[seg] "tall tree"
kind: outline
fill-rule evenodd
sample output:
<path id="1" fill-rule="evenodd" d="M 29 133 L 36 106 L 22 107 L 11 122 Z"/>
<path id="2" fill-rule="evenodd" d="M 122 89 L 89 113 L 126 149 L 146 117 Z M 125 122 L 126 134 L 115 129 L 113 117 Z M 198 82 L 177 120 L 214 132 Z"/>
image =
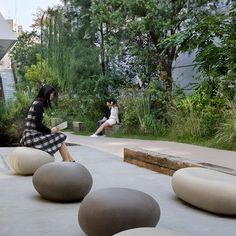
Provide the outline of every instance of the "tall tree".
<path id="1" fill-rule="evenodd" d="M 88 77 L 96 71 L 97 67 L 89 68 L 87 67 L 95 65 L 95 61 L 91 62 L 89 60 L 97 57 L 95 51 L 96 50 L 95 45 L 92 45 L 89 35 L 87 35 L 87 28 L 88 20 L 85 20 L 86 16 L 86 12 L 83 10 L 84 6 L 78 5 L 76 1 L 66 1 L 65 6 L 63 7 L 49 8 L 41 15 L 41 35 L 42 57 L 48 61 L 49 69 L 53 71 L 57 75 L 60 86 L 73 88 L 77 87 L 78 80 L 83 77 Z M 91 50 L 92 46 L 95 50 Z"/>
<path id="2" fill-rule="evenodd" d="M 173 43 L 173 38 L 178 32 L 185 31 L 191 22 L 199 20 L 202 15 L 213 14 L 217 6 L 217 0 L 169 0 L 165 1 L 149 0 L 137 0 L 133 1 L 125 0 L 95 0 L 91 8 L 91 16 L 94 24 L 98 27 L 103 23 L 109 26 L 105 36 L 106 42 L 107 53 L 112 52 L 116 46 L 114 56 L 117 60 L 117 54 L 123 55 L 127 59 L 128 54 L 130 57 L 130 64 L 134 65 L 135 70 L 139 74 L 143 74 L 142 79 L 144 84 L 148 83 L 153 76 L 157 75 L 162 81 L 167 92 L 171 95 L 172 87 L 172 64 L 174 60 L 178 55 L 181 41 Z"/>
<path id="3" fill-rule="evenodd" d="M 192 23 L 185 32 L 180 32 L 175 38 L 183 41 L 182 46 L 179 50 L 186 51 L 193 50 L 197 48 L 196 59 L 197 64 L 201 73 L 212 80 L 216 80 L 218 95 L 220 94 L 219 90 L 223 89 L 224 95 L 231 94 L 233 98 L 236 91 L 236 82 L 235 78 L 236 74 L 236 34 L 234 29 L 236 28 L 236 4 L 234 1 L 228 0 L 226 4 L 221 5 L 217 10 L 214 15 L 202 15 L 200 20 Z"/>
<path id="4" fill-rule="evenodd" d="M 35 30 L 31 32 L 23 32 L 18 38 L 18 40 L 16 44 L 11 51 L 10 55 L 12 59 L 14 69 L 15 69 L 17 76 L 18 79 L 24 79 L 25 74 L 28 68 L 32 65 L 36 63 L 37 59 L 36 55 L 40 52 L 40 39 L 38 34 Z"/>

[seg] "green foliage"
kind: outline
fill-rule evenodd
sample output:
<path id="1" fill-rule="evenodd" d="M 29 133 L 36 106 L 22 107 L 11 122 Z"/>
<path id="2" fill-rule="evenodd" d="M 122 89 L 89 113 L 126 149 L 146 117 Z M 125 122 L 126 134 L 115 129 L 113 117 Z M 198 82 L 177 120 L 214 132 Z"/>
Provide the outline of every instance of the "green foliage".
<path id="1" fill-rule="evenodd" d="M 199 113 L 195 108 L 193 101 L 189 98 L 187 97 L 186 99 L 179 101 L 179 103 L 174 106 L 171 113 L 172 120 L 171 133 L 172 136 L 178 138 L 184 138 L 189 137 L 193 138 L 200 137 L 203 135 L 203 131 L 201 128 L 201 117 Z"/>
<path id="2" fill-rule="evenodd" d="M 71 41 L 69 35 L 72 33 L 67 31 L 71 29 L 71 27 L 66 26 L 66 23 L 64 15 L 64 10 L 59 7 L 55 8 L 49 8 L 42 14 L 41 23 L 41 54 L 42 60 L 46 62 L 46 65 L 51 74 L 55 77 L 57 81 L 57 85 L 65 89 L 72 80 L 73 82 L 73 73 L 71 64 L 73 60 L 73 55 L 72 53 L 74 44 Z"/>
<path id="3" fill-rule="evenodd" d="M 118 1 L 110 0 L 105 1 L 95 1 L 90 9 L 92 24 L 98 27 L 104 25 L 105 30 L 103 32 L 104 43 L 106 48 L 105 53 L 110 59 L 111 63 L 117 63 L 117 54 L 121 63 L 118 65 L 120 70 L 125 72 L 131 79 L 137 74 L 143 83 L 143 87 L 150 83 L 151 79 L 155 76 L 162 80 L 164 89 L 171 94 L 172 90 L 172 66 L 173 60 L 177 57 L 182 45 L 185 41 L 183 35 L 187 27 L 191 27 L 191 22 L 198 21 L 200 15 L 208 14 L 216 9 L 218 0 L 212 1 L 207 0 L 199 1 L 158 1 L 154 0 L 146 1 L 142 0 L 136 1 L 122 0 Z M 165 78 L 161 78 L 161 70 L 166 74 Z M 181 32 L 181 37 L 175 37 Z M 133 70 L 126 70 L 127 67 Z M 170 101 L 171 96 L 167 97 Z"/>
<path id="4" fill-rule="evenodd" d="M 17 101 L 7 106 L 1 104 L 0 109 L 0 131 L 4 134 L 13 138 L 19 136 L 25 110 L 37 92 L 42 83 L 48 83 L 58 88 L 61 96 L 55 103 L 54 110 L 47 110 L 45 117 L 46 124 L 50 125 L 50 118 L 57 117 L 68 121 L 70 126 L 77 120 L 85 122 L 86 132 L 94 130 L 97 120 L 101 117 L 105 100 L 110 97 L 117 98 L 124 133 L 134 133 L 147 136 L 152 135 L 156 137 L 168 135 L 175 140 L 191 140 L 208 139 L 216 134 L 219 141 L 231 143 L 235 141 L 235 133 L 234 108 L 227 108 L 226 100 L 235 101 L 236 89 L 235 85 L 236 67 L 236 33 L 235 8 L 236 4 L 232 1 L 229 11 L 218 11 L 217 0 L 160 1 L 152 0 L 148 1 L 112 0 L 100 1 L 70 0 L 64 1 L 65 7 L 49 8 L 42 13 L 39 20 L 41 24 L 41 45 L 36 32 L 24 33 L 19 39 L 11 54 L 17 74 L 22 79 L 17 88 L 25 93 L 18 94 Z M 180 52 L 190 52 L 197 49 L 196 62 L 204 77 L 188 97 L 174 87 L 172 79 L 172 63 Z M 139 89 L 130 89 L 134 84 L 138 78 L 140 85 Z"/>
<path id="5" fill-rule="evenodd" d="M 79 97 L 69 97 L 68 95 L 62 94 L 58 99 L 57 104 L 55 104 L 54 103 L 53 108 L 50 112 L 50 116 L 53 117 L 57 117 L 68 121 L 71 125 L 72 123 L 72 121 L 84 121 L 85 119 L 86 113 L 86 109 L 84 109 L 83 105 Z"/>
<path id="6" fill-rule="evenodd" d="M 6 104 L 1 104 L 0 107 L 1 107 L 0 112 L 1 116 L 0 117 L 0 131 L 1 135 L 4 135 L 9 141 L 9 143 L 14 142 L 19 142 L 19 140 L 22 134 L 24 126 L 24 122 L 26 117 L 27 111 L 31 101 L 30 100 L 27 95 L 22 92 L 20 92 L 16 94 L 16 100 L 10 102 Z"/>
<path id="7" fill-rule="evenodd" d="M 165 120 L 156 119 L 153 114 L 146 114 L 143 118 L 142 120 L 141 133 L 154 135 L 160 137 L 161 137 L 167 134 L 168 130 L 167 131 L 166 125 L 164 121 Z"/>
<path id="8" fill-rule="evenodd" d="M 98 49 L 95 45 L 95 31 L 90 26 L 90 22 L 87 13 L 88 9 L 90 6 L 91 2 L 79 1 L 65 1 L 65 6 L 63 9 L 59 8 L 48 9 L 44 14 L 41 28 L 42 34 L 41 44 L 42 48 L 42 57 L 47 61 L 49 70 L 57 77 L 58 85 L 65 90 L 67 89 L 74 92 L 78 89 L 78 85 L 84 84 L 91 77 L 99 75 L 101 72 L 101 67 L 99 63 Z"/>
<path id="9" fill-rule="evenodd" d="M 37 62 L 36 64 L 31 66 L 26 72 L 25 77 L 25 79 L 29 81 L 31 85 L 32 84 L 35 85 L 36 83 L 39 87 L 42 86 L 44 84 L 50 84 L 56 86 L 54 87 L 58 87 L 58 83 L 57 79 L 58 79 L 48 67 L 48 65 L 46 61 L 41 59 L 39 55 L 38 56 Z"/>
<path id="10" fill-rule="evenodd" d="M 135 96 L 132 91 L 125 91 L 125 93 L 119 96 L 119 109 L 122 114 L 121 121 L 125 131 L 128 133 L 129 133 L 135 130 L 139 127 L 139 122 L 138 117 L 136 113 L 135 102 Z"/>
<path id="11" fill-rule="evenodd" d="M 36 56 L 40 51 L 39 37 L 37 33 L 38 32 L 33 31 L 31 32 L 24 32 L 19 36 L 17 41 L 15 45 L 11 51 L 10 55 L 12 59 L 15 70 L 18 78 L 23 79 L 27 69 L 32 65 L 36 63 Z"/>
<path id="12" fill-rule="evenodd" d="M 132 90 L 128 93 L 126 93 L 119 97 L 119 105 L 122 112 L 122 124 L 123 128 L 126 133 L 138 133 L 147 135 L 150 134 L 162 136 L 162 135 L 166 134 L 167 131 L 163 120 L 156 118 L 151 109 L 150 104 L 150 97 L 144 94 L 140 94 L 136 91 Z"/>
<path id="13" fill-rule="evenodd" d="M 166 122 L 168 124 L 170 119 L 168 110 L 169 111 L 171 106 L 171 102 L 169 99 L 168 94 L 163 87 L 163 84 L 156 78 L 152 78 L 152 79 L 149 84 L 145 90 L 145 96 L 149 97 L 150 101 L 150 106 L 152 113 L 158 120 L 162 120 Z"/>
<path id="14" fill-rule="evenodd" d="M 75 59 L 74 64 L 75 62 L 74 68 L 75 66 L 76 75 L 79 75 L 80 78 L 88 78 L 92 76 L 101 74 L 101 68 L 99 64 L 98 58 L 98 54 L 99 54 L 98 48 L 94 47 L 90 47 L 90 45 L 88 45 L 88 43 L 83 42 L 75 46 Z"/>
<path id="15" fill-rule="evenodd" d="M 88 131 L 94 131 L 96 127 L 96 121 L 101 118 L 104 114 L 103 115 L 104 109 L 104 105 L 107 98 L 108 97 L 104 98 L 96 99 L 95 97 L 89 96 L 86 97 L 82 96 L 75 96 L 71 97 L 66 94 L 61 94 L 56 102 L 56 104 L 53 104 L 53 109 L 48 111 L 48 114 L 49 118 L 59 118 L 63 120 L 67 120 L 69 124 L 69 125 L 72 129 L 72 125 L 73 121 L 80 121 L 85 123 L 84 127 Z"/>
<path id="16" fill-rule="evenodd" d="M 220 91 L 220 84 L 218 81 L 211 78 L 207 78 L 200 82 L 197 88 L 193 92 L 193 93 L 184 99 L 175 99 L 175 103 L 172 109 L 171 115 L 172 121 L 171 132 L 178 137 L 189 137 L 193 138 L 202 137 L 213 137 L 216 133 L 218 125 L 223 116 L 223 112 L 222 107 L 224 107 L 226 102 L 225 98 L 222 98 Z"/>
<path id="17" fill-rule="evenodd" d="M 144 120 L 147 120 L 151 118 L 149 115 L 150 115 L 150 101 L 149 97 L 145 97 L 142 93 L 141 95 L 135 98 L 134 105 L 136 112 L 137 117 L 138 117 L 140 129 L 144 131 L 146 130 L 146 128 Z"/>
<path id="18" fill-rule="evenodd" d="M 175 40 L 181 41 L 180 50 L 183 51 L 197 50 L 196 63 L 201 72 L 208 77 L 218 81 L 221 80 L 221 84 L 223 96 L 229 99 L 233 99 L 235 95 L 235 88 L 233 89 L 235 83 L 236 67 L 235 59 L 236 47 L 236 34 L 234 29 L 236 26 L 236 5 L 234 1 L 229 0 L 218 10 L 212 11 L 212 7 L 210 14 L 199 14 L 198 21 L 191 21 L 186 28 L 186 30 L 175 35 Z"/>

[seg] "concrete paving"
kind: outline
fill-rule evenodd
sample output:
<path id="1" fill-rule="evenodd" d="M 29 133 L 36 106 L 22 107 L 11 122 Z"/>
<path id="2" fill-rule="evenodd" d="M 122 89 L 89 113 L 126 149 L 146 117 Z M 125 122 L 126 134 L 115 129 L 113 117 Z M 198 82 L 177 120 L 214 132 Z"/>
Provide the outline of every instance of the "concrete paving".
<path id="1" fill-rule="evenodd" d="M 73 156 L 82 164 L 87 167 L 93 177 L 93 186 L 91 191 L 98 189 L 109 187 L 125 187 L 140 190 L 152 196 L 159 203 L 161 210 L 161 216 L 157 227 L 165 228 L 178 231 L 187 234 L 195 236 L 213 236 L 221 236 L 223 235 L 232 236 L 236 235 L 236 217 L 221 216 L 209 213 L 193 207 L 179 200 L 175 195 L 171 187 L 171 177 L 166 175 L 161 174 L 123 162 L 122 155 L 123 147 L 129 145 L 149 148 L 157 148 L 172 152 L 180 152 L 198 156 L 194 151 L 199 149 L 199 154 L 211 157 L 210 152 L 218 158 L 223 157 L 233 159 L 234 152 L 221 151 L 208 149 L 209 154 L 205 154 L 205 148 L 195 147 L 191 150 L 191 144 L 189 149 L 178 148 L 179 144 L 165 142 L 117 139 L 113 139 L 104 137 L 98 138 L 93 138 L 82 136 L 73 135 L 67 133 L 68 137 L 67 141 L 80 144 L 82 146 L 70 146 L 69 149 Z M 41 198 L 32 185 L 32 176 L 17 176 L 11 169 L 9 162 L 9 156 L 13 148 L 0 148 L 0 236 L 39 236 L 43 235 L 50 236 L 85 236 L 78 224 L 78 210 L 81 203 L 70 203 L 64 204 L 47 201 Z M 61 161 L 59 154 L 57 152 L 56 157 L 56 161 Z M 151 142 L 156 145 L 151 147 Z"/>
<path id="2" fill-rule="evenodd" d="M 124 147 L 137 147 L 142 149 L 176 156 L 185 158 L 199 162 L 203 162 L 228 168 L 235 169 L 236 171 L 236 152 L 232 151 L 228 151 L 216 149 L 181 143 L 162 141 L 143 140 L 135 139 L 123 139 L 103 137 L 98 137 L 94 138 L 86 136 L 75 135 L 68 132 L 65 132 L 67 136 L 67 141 L 71 143 L 78 143 L 84 146 L 90 147 L 99 150 L 104 151 L 123 158 L 123 151 Z"/>

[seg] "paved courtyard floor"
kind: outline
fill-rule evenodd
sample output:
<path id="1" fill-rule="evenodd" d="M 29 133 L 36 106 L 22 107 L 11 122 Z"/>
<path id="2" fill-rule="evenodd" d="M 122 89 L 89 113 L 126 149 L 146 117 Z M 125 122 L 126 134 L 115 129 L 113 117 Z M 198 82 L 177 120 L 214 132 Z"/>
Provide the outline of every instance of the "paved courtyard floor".
<path id="1" fill-rule="evenodd" d="M 229 217 L 212 214 L 193 207 L 176 198 L 171 186 L 171 177 L 166 175 L 161 174 L 123 162 L 120 153 L 116 153 L 117 149 L 105 151 L 95 147 L 82 146 L 70 146 L 69 148 L 73 156 L 90 171 L 93 178 L 93 186 L 91 191 L 98 189 L 110 187 L 123 187 L 135 189 L 142 191 L 150 195 L 159 203 L 161 210 L 160 220 L 157 227 L 165 228 L 196 236 L 224 236 L 236 236 L 236 217 Z M 14 174 L 9 165 L 9 156 L 13 148 L 0 148 L 0 236 L 85 236 L 78 224 L 78 212 L 80 203 L 55 203 L 42 199 L 33 187 L 31 176 L 18 176 Z M 59 154 L 56 154 L 56 161 L 61 161 Z M 109 139 L 100 140 L 100 144 L 103 142 L 108 143 Z"/>

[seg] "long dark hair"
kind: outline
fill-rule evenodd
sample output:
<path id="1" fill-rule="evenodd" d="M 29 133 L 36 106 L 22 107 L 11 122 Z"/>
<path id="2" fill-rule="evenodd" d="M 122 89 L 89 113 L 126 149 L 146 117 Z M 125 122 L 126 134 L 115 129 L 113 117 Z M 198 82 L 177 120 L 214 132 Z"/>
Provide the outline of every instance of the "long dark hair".
<path id="1" fill-rule="evenodd" d="M 112 105 L 117 105 L 117 101 L 114 99 L 109 99 L 105 102 L 107 102 L 111 104 L 112 102 Z"/>
<path id="2" fill-rule="evenodd" d="M 51 107 L 50 96 L 50 94 L 54 92 L 54 96 L 56 97 L 57 96 L 57 92 L 54 87 L 53 87 L 49 85 L 46 85 L 42 86 L 36 98 L 36 99 L 40 99 L 42 100 L 45 107 Z"/>

